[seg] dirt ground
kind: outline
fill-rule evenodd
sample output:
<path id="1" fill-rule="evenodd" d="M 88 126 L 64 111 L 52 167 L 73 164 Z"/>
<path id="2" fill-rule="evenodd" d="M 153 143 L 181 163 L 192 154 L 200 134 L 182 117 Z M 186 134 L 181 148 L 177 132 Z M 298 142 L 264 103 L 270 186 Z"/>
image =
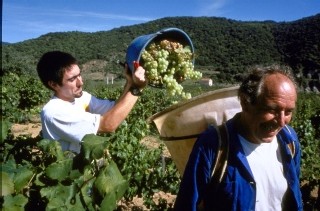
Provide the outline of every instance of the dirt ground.
<path id="1" fill-rule="evenodd" d="M 21 135 L 30 135 L 34 138 L 35 137 L 40 133 L 41 129 L 41 123 L 30 123 L 26 124 L 13 124 L 11 130 L 13 134 L 15 137 Z"/>

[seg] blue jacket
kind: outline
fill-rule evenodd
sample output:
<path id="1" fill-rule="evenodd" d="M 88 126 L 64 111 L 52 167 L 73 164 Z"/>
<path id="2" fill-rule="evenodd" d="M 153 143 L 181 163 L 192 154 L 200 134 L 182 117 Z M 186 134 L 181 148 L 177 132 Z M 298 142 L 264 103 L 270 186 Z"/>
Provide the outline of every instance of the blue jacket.
<path id="1" fill-rule="evenodd" d="M 228 163 L 225 176 L 218 188 L 216 194 L 207 192 L 206 188 L 209 183 L 218 145 L 218 135 L 215 127 L 210 127 L 200 135 L 194 146 L 189 158 L 180 186 L 180 189 L 175 202 L 175 210 L 182 211 L 197 210 L 197 204 L 204 200 L 205 210 L 255 210 L 256 186 L 248 162 L 242 149 L 241 144 L 234 126 L 234 118 L 226 122 L 229 138 L 229 150 Z M 290 126 L 286 126 L 281 130 L 277 136 L 282 155 L 284 175 L 288 183 L 288 189 L 284 199 L 286 206 L 283 210 L 303 210 L 302 199 L 299 180 L 300 172 L 300 166 L 301 152 L 300 147 L 296 133 Z M 295 154 L 292 158 L 291 152 L 287 144 L 294 141 L 295 149 Z"/>

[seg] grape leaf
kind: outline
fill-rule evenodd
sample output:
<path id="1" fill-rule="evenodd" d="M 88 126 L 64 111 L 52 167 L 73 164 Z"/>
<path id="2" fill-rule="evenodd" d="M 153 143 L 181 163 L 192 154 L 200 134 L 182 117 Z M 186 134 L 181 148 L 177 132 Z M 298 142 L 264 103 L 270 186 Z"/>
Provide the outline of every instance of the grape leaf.
<path id="1" fill-rule="evenodd" d="M 65 180 L 69 175 L 72 169 L 73 160 L 69 159 L 67 159 L 65 160 L 56 162 L 56 163 L 51 164 L 47 167 L 45 171 L 47 176 L 52 179 L 57 179 L 55 180 L 61 181 Z"/>
<path id="2" fill-rule="evenodd" d="M 107 139 L 105 137 L 97 136 L 93 134 L 87 134 L 82 140 L 82 151 L 83 149 L 85 159 L 89 160 L 98 159 L 104 156 L 104 151 L 106 148 L 107 143 Z"/>
<path id="3" fill-rule="evenodd" d="M 12 180 L 7 173 L 2 171 L 1 174 L 1 196 L 6 196 L 10 194 L 14 193 L 14 184 Z"/>
<path id="4" fill-rule="evenodd" d="M 28 201 L 28 199 L 24 196 L 21 194 L 19 194 L 14 196 L 10 195 L 4 197 L 4 201 L 2 211 L 24 211 L 24 207 Z"/>
<path id="5" fill-rule="evenodd" d="M 34 174 L 32 170 L 28 169 L 27 166 L 23 166 L 19 168 L 18 168 L 14 178 L 15 190 L 16 192 L 20 192 L 28 183 Z"/>
<path id="6" fill-rule="evenodd" d="M 128 187 L 128 183 L 122 176 L 117 166 L 114 162 L 115 161 L 111 161 L 108 166 L 107 166 L 101 171 L 100 172 L 94 183 L 94 186 L 102 197 L 104 197 L 101 207 L 102 210 L 113 210 L 111 209 L 102 209 L 102 207 L 115 208 L 114 206 L 116 205 L 116 200 L 120 199 L 124 194 Z"/>

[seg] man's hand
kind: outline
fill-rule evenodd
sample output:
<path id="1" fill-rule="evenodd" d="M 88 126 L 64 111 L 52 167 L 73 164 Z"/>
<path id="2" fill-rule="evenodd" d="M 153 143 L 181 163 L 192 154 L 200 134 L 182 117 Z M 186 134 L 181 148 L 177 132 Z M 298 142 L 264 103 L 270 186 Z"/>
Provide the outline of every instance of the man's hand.
<path id="1" fill-rule="evenodd" d="M 134 87 L 142 89 L 143 88 L 147 85 L 147 79 L 145 75 L 145 71 L 143 67 L 141 66 L 136 62 L 134 66 L 135 70 L 133 74 L 132 73 L 129 68 L 127 64 L 125 64 L 124 74 L 127 82 L 126 85 L 129 87 L 135 86 Z"/>
<path id="2" fill-rule="evenodd" d="M 135 85 L 139 88 L 144 88 L 147 84 L 147 80 L 145 75 L 145 71 L 143 67 L 140 66 L 138 67 L 137 68 L 132 76 L 132 77 L 134 84 Z"/>
<path id="3" fill-rule="evenodd" d="M 132 74 L 132 79 L 135 87 L 140 88 L 144 88 L 147 84 L 147 80 L 145 76 L 145 70 L 141 67 L 137 61 L 135 61 L 133 62 L 134 70 L 134 74 Z"/>

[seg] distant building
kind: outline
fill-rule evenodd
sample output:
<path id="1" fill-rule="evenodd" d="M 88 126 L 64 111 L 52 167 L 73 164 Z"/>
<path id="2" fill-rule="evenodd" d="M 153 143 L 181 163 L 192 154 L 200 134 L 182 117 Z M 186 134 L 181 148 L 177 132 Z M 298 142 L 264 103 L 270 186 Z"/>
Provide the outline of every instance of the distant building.
<path id="1" fill-rule="evenodd" d="M 113 74 L 107 74 L 106 77 L 106 83 L 109 84 L 109 83 L 113 84 L 114 82 L 115 75 Z"/>
<path id="2" fill-rule="evenodd" d="M 203 78 L 198 82 L 202 85 L 207 86 L 212 86 L 213 84 L 212 79 L 208 78 Z"/>

